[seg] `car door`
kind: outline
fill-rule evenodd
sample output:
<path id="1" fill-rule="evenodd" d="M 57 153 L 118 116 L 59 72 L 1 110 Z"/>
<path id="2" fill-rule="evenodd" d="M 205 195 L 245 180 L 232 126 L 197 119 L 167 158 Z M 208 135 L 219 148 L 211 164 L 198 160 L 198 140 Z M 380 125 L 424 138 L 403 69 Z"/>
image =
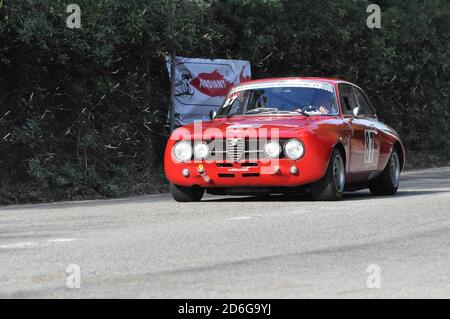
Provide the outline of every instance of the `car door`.
<path id="1" fill-rule="evenodd" d="M 349 161 L 349 173 L 356 173 L 365 172 L 369 169 L 366 163 L 366 158 L 369 154 L 367 150 L 371 148 L 371 137 L 373 136 L 369 129 L 370 124 L 366 117 L 362 113 L 355 117 L 353 112 L 355 108 L 360 107 L 357 97 L 356 90 L 352 84 L 342 83 L 339 86 L 340 101 L 343 115 L 345 120 L 351 128 L 350 149 L 348 161 Z M 364 179 L 365 175 L 360 177 Z"/>
<path id="2" fill-rule="evenodd" d="M 364 120 L 365 130 L 364 135 L 365 139 L 364 158 L 362 169 L 369 171 L 373 171 L 377 170 L 380 153 L 380 135 L 377 126 L 378 121 L 376 117 L 375 113 L 370 105 L 366 95 L 360 88 L 354 87 L 353 88 L 355 92 L 358 103 L 359 113 L 358 117 L 361 117 L 361 120 Z"/>

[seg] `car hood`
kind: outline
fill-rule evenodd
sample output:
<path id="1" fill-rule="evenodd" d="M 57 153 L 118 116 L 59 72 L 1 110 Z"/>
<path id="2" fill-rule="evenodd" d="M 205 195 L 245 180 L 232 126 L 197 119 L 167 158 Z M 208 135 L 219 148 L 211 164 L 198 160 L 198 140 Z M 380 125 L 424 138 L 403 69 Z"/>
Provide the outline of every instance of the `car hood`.
<path id="1" fill-rule="evenodd" d="M 269 137 L 279 131 L 279 136 L 284 136 L 288 137 L 292 135 L 296 135 L 302 132 L 309 132 L 313 131 L 322 123 L 333 121 L 333 118 L 320 116 L 312 116 L 310 117 L 300 116 L 237 116 L 229 118 L 217 118 L 212 121 L 204 122 L 199 122 L 186 125 L 174 131 L 173 137 L 179 140 L 182 135 L 185 139 L 189 135 L 194 138 L 200 138 L 205 134 L 216 134 L 220 132 L 235 135 L 256 136 L 260 134 L 266 130 Z"/>

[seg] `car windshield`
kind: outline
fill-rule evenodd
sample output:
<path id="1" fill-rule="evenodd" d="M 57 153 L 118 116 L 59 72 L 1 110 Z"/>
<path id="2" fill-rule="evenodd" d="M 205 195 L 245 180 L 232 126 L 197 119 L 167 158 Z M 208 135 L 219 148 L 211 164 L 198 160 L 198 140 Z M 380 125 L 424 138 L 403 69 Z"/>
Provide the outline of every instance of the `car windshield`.
<path id="1" fill-rule="evenodd" d="M 251 115 L 290 114 L 302 114 L 306 116 L 315 115 L 338 115 L 338 109 L 334 93 L 332 86 L 324 85 L 317 85 L 317 87 L 302 87 L 290 86 L 250 88 L 242 88 L 238 87 L 231 91 L 218 113 L 218 116 Z"/>

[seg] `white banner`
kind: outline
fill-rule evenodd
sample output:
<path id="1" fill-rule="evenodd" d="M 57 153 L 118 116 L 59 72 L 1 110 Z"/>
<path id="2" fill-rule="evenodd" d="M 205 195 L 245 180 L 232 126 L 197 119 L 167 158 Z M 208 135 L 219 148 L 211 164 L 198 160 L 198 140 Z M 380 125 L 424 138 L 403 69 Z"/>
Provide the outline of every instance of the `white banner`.
<path id="1" fill-rule="evenodd" d="M 175 88 L 175 126 L 182 125 L 199 120 L 209 120 L 209 112 L 212 110 L 217 110 L 223 103 L 225 96 L 232 87 L 240 83 L 251 79 L 251 68 L 250 61 L 214 59 L 200 59 L 194 58 L 176 57 Z M 170 56 L 166 56 L 166 61 L 170 77 L 171 71 Z"/>

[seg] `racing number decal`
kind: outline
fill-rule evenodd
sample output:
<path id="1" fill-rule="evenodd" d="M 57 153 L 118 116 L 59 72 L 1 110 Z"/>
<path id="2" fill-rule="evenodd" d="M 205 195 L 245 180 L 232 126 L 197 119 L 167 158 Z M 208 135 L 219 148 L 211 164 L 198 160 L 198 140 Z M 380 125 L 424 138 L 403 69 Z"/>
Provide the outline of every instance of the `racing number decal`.
<path id="1" fill-rule="evenodd" d="M 375 139 L 375 135 L 377 132 L 369 130 L 365 130 L 365 150 L 364 163 L 372 164 L 374 163 Z"/>
<path id="2" fill-rule="evenodd" d="M 236 99 L 239 95 L 240 94 L 236 94 L 232 96 L 227 99 L 223 106 L 223 108 L 225 108 L 233 104 Z"/>

